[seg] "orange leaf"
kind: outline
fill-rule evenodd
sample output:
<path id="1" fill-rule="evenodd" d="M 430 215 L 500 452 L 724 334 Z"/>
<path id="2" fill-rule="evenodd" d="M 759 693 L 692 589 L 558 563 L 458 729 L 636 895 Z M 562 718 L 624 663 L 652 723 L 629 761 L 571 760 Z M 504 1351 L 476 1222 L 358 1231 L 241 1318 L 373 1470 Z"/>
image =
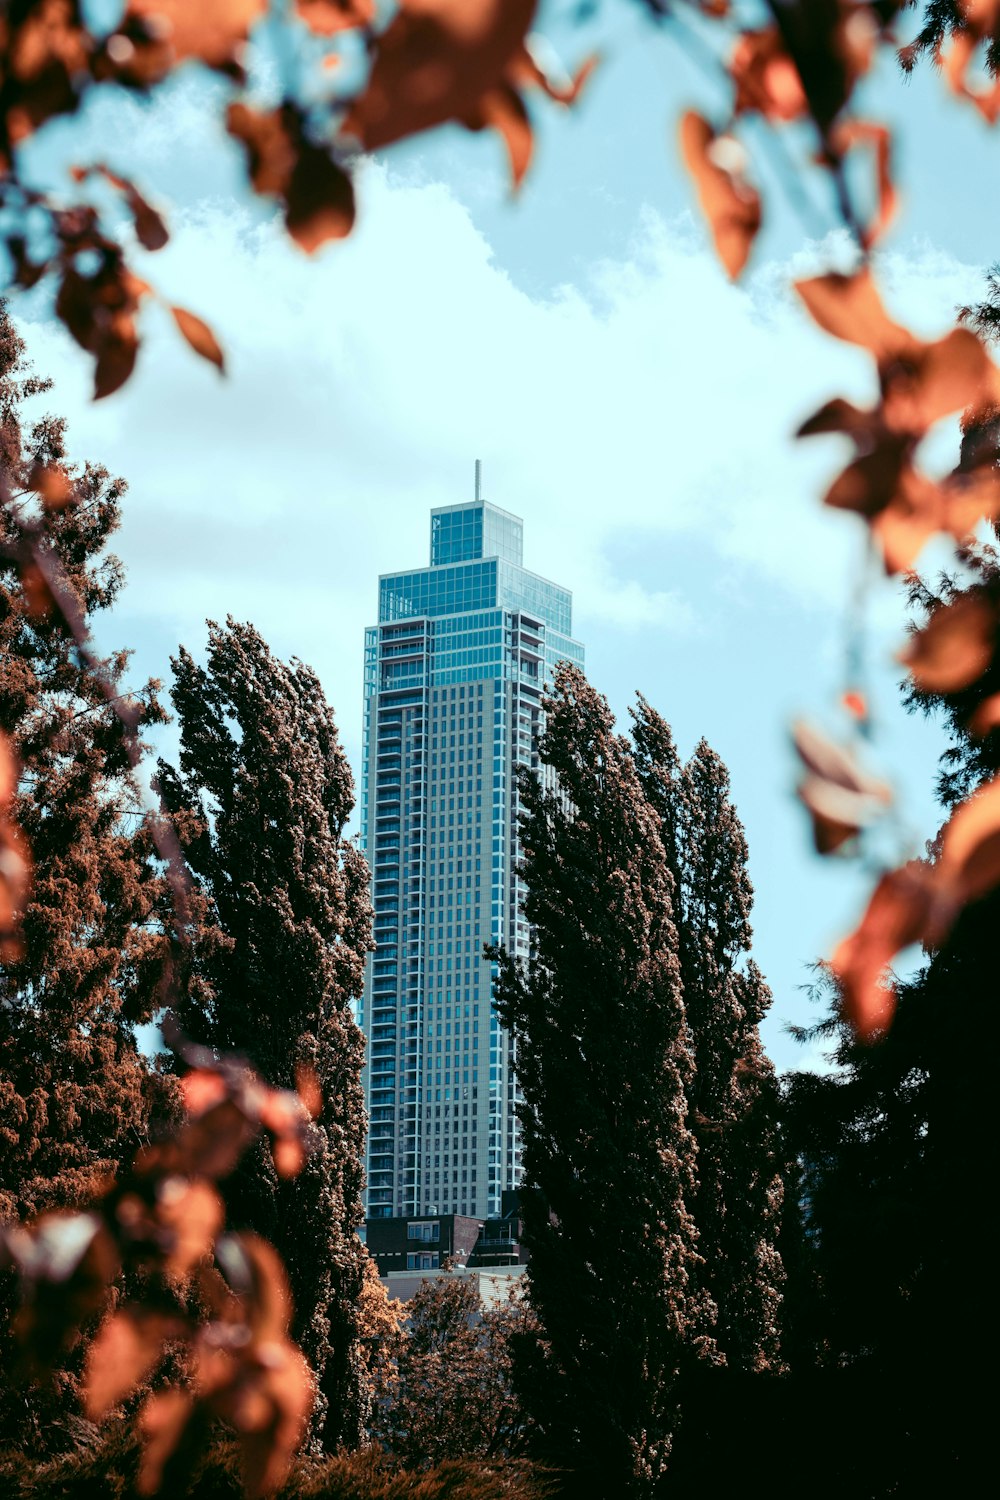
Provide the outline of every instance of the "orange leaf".
<path id="1" fill-rule="evenodd" d="M 211 1254 L 215 1240 L 224 1223 L 224 1211 L 220 1197 L 206 1181 L 198 1180 L 190 1181 L 175 1176 L 162 1179 L 157 1188 L 157 1219 L 166 1239 L 164 1262 L 166 1272 L 186 1278 L 197 1264 Z"/>
<path id="2" fill-rule="evenodd" d="M 907 330 L 890 319 L 884 308 L 869 270 L 865 268 L 850 277 L 836 272 L 794 283 L 795 289 L 815 322 L 833 336 L 866 348 L 879 359 L 901 348 L 909 347 L 914 342 Z"/>
<path id="3" fill-rule="evenodd" d="M 499 132 L 507 149 L 514 189 L 519 187 L 530 165 L 533 149 L 532 130 L 525 105 L 516 89 L 504 83 L 483 93 L 474 112 L 460 122 L 475 131 L 491 126 Z"/>
<path id="4" fill-rule="evenodd" d="M 267 11 L 267 0 L 211 0 L 210 4 L 193 3 L 189 0 L 129 0 L 125 15 L 146 21 L 157 37 L 163 37 L 177 62 L 196 58 L 212 68 L 227 69 L 238 60 L 240 49 L 246 42 L 251 28 Z"/>
<path id="5" fill-rule="evenodd" d="M 72 481 L 64 470 L 57 465 L 49 465 L 37 463 L 33 466 L 28 482 L 28 487 L 36 492 L 40 497 L 46 510 L 58 511 L 63 509 L 75 499 Z"/>
<path id="6" fill-rule="evenodd" d="M 737 114 L 753 111 L 761 112 L 768 120 L 786 122 L 800 117 L 808 111 L 808 103 L 798 71 L 785 49 L 777 26 L 771 26 L 763 30 L 742 32 L 737 39 L 729 62 L 729 71 L 736 88 L 735 110 Z"/>
<path id="7" fill-rule="evenodd" d="M 744 177 L 742 148 L 733 137 L 716 135 L 708 121 L 693 111 L 687 111 L 682 118 L 680 128 L 681 151 L 686 166 L 694 181 L 702 211 L 707 221 L 719 258 L 731 279 L 737 278 L 745 265 L 761 222 L 760 196 Z"/>
<path id="8" fill-rule="evenodd" d="M 371 26 L 375 16 L 375 0 L 294 0 L 297 17 L 311 30 L 318 35 L 331 36 L 345 30 Z"/>
<path id="9" fill-rule="evenodd" d="M 997 624 L 995 611 L 981 598 L 967 595 L 936 609 L 922 629 L 914 633 L 909 643 L 898 659 L 909 668 L 914 684 L 918 690 L 931 693 L 952 693 L 968 687 L 986 672 L 993 655 Z"/>
<path id="10" fill-rule="evenodd" d="M 1000 727 L 1000 694 L 994 694 L 985 700 L 975 711 L 969 721 L 969 731 L 977 737 L 984 737 Z"/>
<path id="11" fill-rule="evenodd" d="M 929 344 L 920 344 L 913 340 L 893 358 L 884 362 L 881 371 L 883 386 L 883 407 L 886 423 L 893 430 L 921 434 L 936 421 L 977 401 L 994 368 L 980 339 L 967 328 L 955 328 L 941 339 Z"/>
<path id="12" fill-rule="evenodd" d="M 139 1413 L 138 1424 L 143 1442 L 143 1447 L 137 1486 L 140 1495 L 151 1496 L 159 1494 L 164 1468 L 182 1442 L 195 1408 L 192 1397 L 180 1389 L 173 1388 L 151 1395 Z"/>
<path id="13" fill-rule="evenodd" d="M 536 0 L 405 0 L 374 46 L 374 60 L 365 88 L 349 109 L 343 128 L 370 152 L 448 121 L 475 118 L 484 95 L 505 80 L 506 73 L 523 42 L 536 10 Z"/>
<path id="14" fill-rule="evenodd" d="M 923 936 L 931 902 L 931 876 L 927 866 L 915 861 L 882 877 L 876 887 L 858 928 L 838 945 L 831 960 L 831 968 L 841 988 L 844 1015 L 862 1041 L 870 1041 L 890 1025 L 895 1006 L 895 991 L 886 981 L 886 968 L 900 951 Z"/>
<path id="15" fill-rule="evenodd" d="M 941 850 L 937 868 L 946 890 L 961 905 L 979 899 L 1000 883 L 1000 775 L 992 780 L 957 807 L 943 830 Z"/>
<path id="16" fill-rule="evenodd" d="M 180 307 L 172 306 L 170 310 L 181 333 L 185 339 L 194 350 L 224 373 L 224 356 L 214 334 L 208 324 L 194 314 Z"/>
<path id="17" fill-rule="evenodd" d="M 162 1354 L 165 1340 L 176 1326 L 176 1320 L 139 1308 L 124 1309 L 108 1317 L 100 1327 L 88 1351 L 84 1376 L 84 1408 L 89 1419 L 96 1422 L 128 1396 L 152 1369 Z"/>

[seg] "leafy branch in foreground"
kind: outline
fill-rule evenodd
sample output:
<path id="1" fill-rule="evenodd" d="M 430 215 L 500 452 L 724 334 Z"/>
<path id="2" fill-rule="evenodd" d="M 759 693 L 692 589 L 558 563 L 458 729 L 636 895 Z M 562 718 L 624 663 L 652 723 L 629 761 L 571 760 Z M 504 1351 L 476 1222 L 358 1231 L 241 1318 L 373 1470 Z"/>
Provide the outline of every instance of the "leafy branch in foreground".
<path id="1" fill-rule="evenodd" d="M 141 1494 L 176 1493 L 192 1470 L 215 1420 L 226 1422 L 238 1435 L 248 1496 L 258 1496 L 277 1486 L 299 1444 L 313 1401 L 313 1379 L 304 1358 L 286 1336 L 291 1309 L 284 1269 L 273 1248 L 253 1234 L 225 1234 L 221 1185 L 260 1133 L 269 1139 L 277 1170 L 293 1174 L 303 1163 L 310 1135 L 309 1112 L 299 1094 L 269 1089 L 239 1058 L 218 1058 L 177 1038 L 174 1050 L 196 1066 L 181 1080 L 186 1116 L 170 1137 L 138 1151 L 132 1166 L 81 1211 L 44 1213 L 33 1225 L 0 1228 L 0 1261 L 14 1267 L 20 1284 L 14 1329 L 26 1373 L 44 1378 L 103 1314 L 87 1354 L 83 1380 L 83 1408 L 98 1421 L 151 1379 L 168 1351 L 185 1366 L 184 1382 L 146 1393 L 137 1417 L 144 1448 L 139 1484 Z M 112 1289 L 120 1283 L 141 1288 L 139 1295 L 116 1303 Z"/>

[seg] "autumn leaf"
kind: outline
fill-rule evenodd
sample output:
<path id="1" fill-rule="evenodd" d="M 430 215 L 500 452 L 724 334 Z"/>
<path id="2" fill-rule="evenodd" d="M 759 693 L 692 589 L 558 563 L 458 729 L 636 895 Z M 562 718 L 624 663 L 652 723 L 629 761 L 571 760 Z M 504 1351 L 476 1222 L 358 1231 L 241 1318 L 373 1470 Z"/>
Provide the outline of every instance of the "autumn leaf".
<path id="1" fill-rule="evenodd" d="M 934 610 L 927 623 L 912 635 L 909 643 L 898 659 L 909 669 L 914 685 L 922 693 L 953 693 L 969 686 L 985 672 L 993 656 L 997 626 L 996 613 L 983 598 L 968 594 Z"/>
<path id="2" fill-rule="evenodd" d="M 883 813 L 892 796 L 891 787 L 862 768 L 855 755 L 804 721 L 799 721 L 793 728 L 793 743 L 806 772 L 798 788 L 798 796 L 811 814 L 816 850 L 822 854 L 832 853 Z"/>
<path id="3" fill-rule="evenodd" d="M 353 226 L 355 214 L 353 187 L 347 172 L 324 150 L 307 140 L 300 111 L 289 103 L 271 111 L 258 111 L 238 101 L 227 110 L 227 126 L 230 133 L 243 142 L 247 154 L 252 186 L 259 194 L 273 196 L 283 202 L 288 232 L 306 253 L 312 253 L 329 239 L 346 237 Z"/>
<path id="4" fill-rule="evenodd" d="M 737 39 L 729 61 L 728 70 L 735 85 L 735 113 L 759 112 L 770 121 L 788 122 L 807 113 L 808 103 L 796 66 L 786 51 L 777 27 L 771 26 L 760 30 L 742 32 Z"/>
<path id="5" fill-rule="evenodd" d="M 837 124 L 830 138 L 830 149 L 840 158 L 855 146 L 869 146 L 872 150 L 875 162 L 877 207 L 874 217 L 864 233 L 864 245 L 867 250 L 884 235 L 898 212 L 898 197 L 892 174 L 892 135 L 887 127 L 870 121 L 848 120 Z"/>
<path id="6" fill-rule="evenodd" d="M 98 1421 L 128 1396 L 153 1368 L 162 1355 L 165 1341 L 178 1327 L 178 1320 L 150 1310 L 140 1305 L 127 1308 L 112 1314 L 102 1324 L 88 1350 L 83 1383 L 84 1410 L 91 1421 Z"/>
<path id="7" fill-rule="evenodd" d="M 215 1240 L 224 1223 L 224 1209 L 218 1194 L 205 1180 L 191 1180 L 169 1175 L 158 1184 L 156 1198 L 156 1218 L 163 1233 L 164 1267 L 167 1273 L 186 1278 L 197 1264 L 212 1253 Z"/>
<path id="8" fill-rule="evenodd" d="M 993 694 L 977 707 L 969 720 L 969 731 L 978 738 L 982 738 L 1000 728 L 1000 694 Z"/>
<path id="9" fill-rule="evenodd" d="M 980 898 L 1000 884 L 1000 777 L 995 777 L 955 809 L 943 831 L 937 872 L 948 896 L 961 907 Z"/>
<path id="10" fill-rule="evenodd" d="M 915 861 L 884 876 L 878 883 L 857 929 L 839 944 L 831 958 L 831 969 L 841 989 L 843 1014 L 861 1040 L 869 1042 L 884 1032 L 891 1022 L 896 1004 L 895 990 L 887 979 L 886 970 L 896 955 L 906 947 L 922 938 L 931 902 L 931 875 L 926 865 Z"/>
<path id="11" fill-rule="evenodd" d="M 74 490 L 72 482 L 63 468 L 56 464 L 47 464 L 35 462 L 28 479 L 28 487 L 39 495 L 46 510 L 53 511 L 62 510 L 74 500 Z"/>
<path id="12" fill-rule="evenodd" d="M 794 287 L 814 321 L 827 332 L 840 339 L 867 348 L 878 360 L 912 344 L 912 337 L 906 329 L 889 318 L 869 270 L 865 268 L 852 276 L 834 272 L 795 282 Z"/>
<path id="13" fill-rule="evenodd" d="M 200 318 L 188 311 L 177 306 L 172 306 L 170 310 L 180 332 L 188 343 L 197 353 L 217 367 L 221 372 L 225 374 L 224 355 L 209 325 Z"/>
<path id="14" fill-rule="evenodd" d="M 947 45 L 941 49 L 940 61 L 945 78 L 956 96 L 966 99 L 972 103 L 989 125 L 993 126 L 1000 115 L 1000 79 L 996 79 L 988 86 L 975 89 L 969 81 L 969 73 L 979 48 L 985 43 L 1000 40 L 1000 0 L 961 0 L 961 25 L 954 30 Z"/>
<path id="15" fill-rule="evenodd" d="M 198 60 L 215 69 L 226 70 L 239 63 L 240 49 L 247 42 L 251 28 L 267 11 L 267 0 L 212 0 L 209 4 L 193 3 L 189 0 L 128 0 L 125 19 L 146 22 L 152 35 L 165 42 L 175 62 Z"/>
<path id="16" fill-rule="evenodd" d="M 687 111 L 681 119 L 680 140 L 683 160 L 694 181 L 702 211 L 707 221 L 719 257 L 729 277 L 735 279 L 744 268 L 761 222 L 760 197 L 744 176 L 745 154 L 741 145 L 732 136 L 718 136 L 708 121 L 693 111 Z"/>
<path id="17" fill-rule="evenodd" d="M 372 66 L 366 86 L 349 110 L 343 126 L 345 133 L 356 136 L 366 150 L 372 151 L 449 121 L 477 119 L 483 96 L 509 81 L 504 75 L 518 54 L 534 16 L 537 0 L 404 0 L 385 31 L 376 39 Z"/>
<path id="18" fill-rule="evenodd" d="M 371 25 L 375 17 L 375 0 L 295 0 L 295 10 L 298 17 L 307 27 L 318 35 L 331 36 L 343 31 Z"/>

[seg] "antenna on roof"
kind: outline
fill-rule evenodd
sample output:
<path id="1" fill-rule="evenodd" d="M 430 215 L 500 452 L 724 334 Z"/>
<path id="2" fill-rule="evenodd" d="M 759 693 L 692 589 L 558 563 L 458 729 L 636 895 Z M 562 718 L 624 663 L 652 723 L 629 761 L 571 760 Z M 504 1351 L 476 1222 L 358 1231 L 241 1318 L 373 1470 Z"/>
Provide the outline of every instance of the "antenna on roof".
<path id="1" fill-rule="evenodd" d="M 475 501 L 480 502 L 482 498 L 482 461 L 479 459 L 475 459 Z"/>

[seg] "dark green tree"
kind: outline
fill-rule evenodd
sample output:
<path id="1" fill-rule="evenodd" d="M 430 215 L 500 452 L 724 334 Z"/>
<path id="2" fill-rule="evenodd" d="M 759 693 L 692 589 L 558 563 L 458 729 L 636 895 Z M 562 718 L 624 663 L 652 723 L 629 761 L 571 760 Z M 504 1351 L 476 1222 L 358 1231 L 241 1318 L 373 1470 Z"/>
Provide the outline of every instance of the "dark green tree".
<path id="1" fill-rule="evenodd" d="M 551 775 L 521 778 L 523 868 L 528 887 L 526 913 L 535 933 L 536 956 L 524 967 L 497 949 L 496 1009 L 514 1036 L 521 1089 L 526 1195 L 523 1212 L 531 1247 L 531 1298 L 544 1338 L 521 1352 L 526 1397 L 551 1457 L 579 1469 L 579 1485 L 596 1495 L 648 1493 L 666 1469 L 677 1420 L 677 1390 L 682 1368 L 696 1356 L 713 1358 L 711 1302 L 699 1284 L 697 1233 L 689 1207 L 695 1186 L 695 1142 L 686 1120 L 692 1046 L 684 1015 L 673 906 L 674 882 L 666 860 L 659 818 L 644 793 L 628 741 L 615 734 L 609 706 L 576 669 L 563 665 L 546 700 L 546 724 L 538 754 Z"/>
<path id="2" fill-rule="evenodd" d="M 316 1373 L 319 1387 L 314 1436 L 329 1449 L 359 1443 L 368 1415 L 358 1347 L 358 1309 L 366 1254 L 355 1231 L 362 1220 L 363 1154 L 366 1119 L 360 1078 L 365 1048 L 350 1005 L 361 989 L 365 956 L 372 944 L 367 865 L 345 832 L 353 804 L 353 782 L 331 712 L 314 672 L 300 662 L 279 662 L 254 627 L 229 620 L 223 628 L 210 623 L 207 663 L 201 667 L 184 648 L 173 661 L 172 698 L 181 727 L 179 769 L 160 763 L 160 788 L 175 817 L 198 888 L 212 905 L 180 1018 L 197 1040 L 247 1056 L 269 1083 L 293 1089 L 304 1071 L 318 1083 L 322 1101 L 310 1154 L 300 1176 L 283 1181 L 263 1147 L 234 1176 L 228 1197 L 231 1221 L 262 1233 L 278 1248 L 289 1271 L 295 1306 L 293 1332 Z"/>
<path id="3" fill-rule="evenodd" d="M 697 1184 L 691 1206 L 698 1230 L 702 1280 L 717 1309 L 716 1343 L 731 1370 L 749 1372 L 776 1368 L 779 1362 L 777 1317 L 783 1276 L 776 1245 L 782 1192 L 777 1135 L 777 1092 L 774 1071 L 760 1041 L 759 1027 L 772 999 L 757 965 L 750 959 L 752 888 L 747 871 L 748 852 L 744 831 L 732 803 L 727 767 L 703 739 L 682 769 L 667 722 L 640 696 L 632 718 L 635 761 L 646 795 L 660 817 L 661 835 L 675 879 L 675 919 L 678 930 L 683 1002 L 694 1055 L 687 1091 L 690 1124 L 698 1143 Z"/>

